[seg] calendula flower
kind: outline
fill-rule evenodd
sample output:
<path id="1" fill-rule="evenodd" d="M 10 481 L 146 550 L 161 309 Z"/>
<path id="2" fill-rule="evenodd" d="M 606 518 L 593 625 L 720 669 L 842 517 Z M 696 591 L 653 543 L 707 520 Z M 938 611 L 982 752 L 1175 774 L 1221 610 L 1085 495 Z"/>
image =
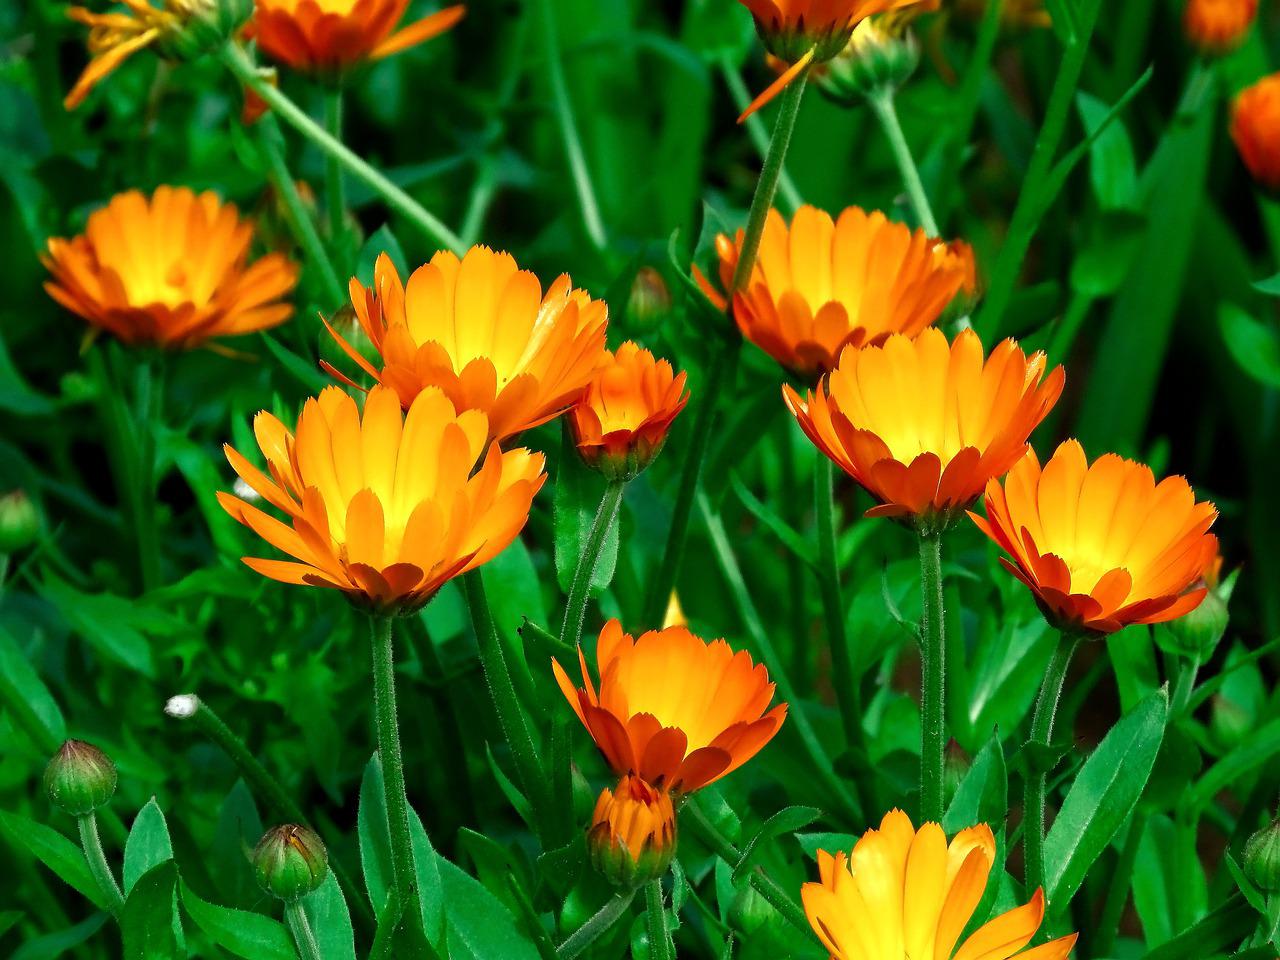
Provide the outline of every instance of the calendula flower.
<path id="1" fill-rule="evenodd" d="M 1269 76 L 1242 91 L 1235 99 L 1232 111 L 1231 134 L 1242 159 L 1256 182 L 1273 193 L 1280 191 L 1280 72 Z"/>
<path id="2" fill-rule="evenodd" d="M 928 237 L 926 233 L 888 220 L 885 214 L 849 207 L 834 221 L 826 212 L 803 205 L 789 225 L 775 209 L 767 216 L 758 255 L 749 279 L 733 299 L 733 316 L 742 334 L 786 368 L 810 380 L 834 368 L 844 346 L 881 343 L 891 332 L 913 336 L 935 322 L 960 290 L 972 290 L 976 280 L 973 256 L 967 243 L 948 244 Z M 721 283 L 729 290 L 741 254 L 743 231 L 732 239 L 722 233 L 716 240 Z M 695 267 L 695 276 L 713 303 L 725 310 L 727 302 Z"/>
<path id="3" fill-rule="evenodd" d="M 982 342 L 972 330 L 963 330 L 950 347 L 941 331 L 932 327 L 913 340 L 896 333 L 881 347 L 846 348 L 835 371 L 803 400 L 791 386 L 784 387 L 785 402 L 812 443 L 880 502 L 866 515 L 890 517 L 936 530 L 949 526 L 980 496 L 990 480 L 1003 475 L 1028 450 L 1027 438 L 1058 401 L 1065 377 L 1061 366 L 1046 375 L 1047 359 L 1042 352 L 1028 357 L 1013 339 L 1001 342 L 984 362 Z"/>
<path id="4" fill-rule="evenodd" d="M 359 606 L 384 613 L 411 612 L 428 602 L 446 581 L 487 562 L 509 544 L 525 525 L 533 497 L 545 480 L 543 456 L 523 448 L 504 452 L 490 440 L 486 416 L 477 410 L 458 413 L 438 389 L 423 390 L 403 416 L 398 398 L 390 388 L 376 387 L 366 397 L 362 416 L 354 400 L 335 386 L 306 401 L 294 434 L 265 410 L 254 419 L 255 436 L 268 466 L 265 474 L 228 445 L 225 454 L 238 475 L 270 505 L 286 516 L 288 524 L 233 496 L 219 492 L 218 499 L 230 515 L 297 561 L 244 558 L 250 568 L 277 581 L 338 589 Z"/>
<path id="5" fill-rule="evenodd" d="M 685 389 L 686 373 L 675 374 L 669 361 L 655 359 L 651 353 L 628 341 L 597 372 L 580 400 L 570 411 L 569 420 L 577 448 L 584 461 L 611 479 L 631 479 L 648 466 L 662 449 L 673 421 L 687 403 L 689 394 Z"/>
<path id="6" fill-rule="evenodd" d="M 934 5 L 933 0 L 740 0 L 753 14 L 757 30 L 768 53 L 791 66 L 741 115 L 740 122 L 770 101 L 813 63 L 821 64 L 838 55 L 848 42 L 857 24 L 869 16 L 921 4 Z"/>
<path id="7" fill-rule="evenodd" d="M 598 641 L 599 693 L 593 684 L 583 654 L 578 650 L 584 688 L 576 689 L 558 661 L 552 665 L 561 690 L 617 775 L 636 774 L 657 789 L 688 793 L 719 779 L 752 758 L 777 732 L 786 715 L 786 703 L 767 711 L 775 689 L 764 666 L 754 664 L 748 652 L 734 652 L 722 638 L 708 643 L 681 626 L 646 632 L 637 639 L 625 633 L 616 619 L 605 624 Z"/>
<path id="8" fill-rule="evenodd" d="M 295 70 L 324 73 L 335 73 L 365 61 L 376 61 L 426 41 L 450 29 L 465 15 L 465 5 L 449 6 L 396 31 L 410 0 L 256 0 L 256 8 L 250 33 L 269 56 Z"/>
<path id="9" fill-rule="evenodd" d="M 1024 951 L 1043 921 L 1045 909 L 1044 893 L 1037 888 L 1030 901 L 984 923 L 957 947 L 961 935 L 983 897 L 996 856 L 996 844 L 990 828 L 983 824 L 960 831 L 949 843 L 940 825 L 926 822 L 917 832 L 908 816 L 898 809 L 885 815 L 878 830 L 865 831 L 850 853 L 818 851 L 820 881 L 804 884 L 801 893 L 806 913 L 818 938 L 834 960 L 1008 960 L 1066 960 L 1078 936 L 1072 934 Z"/>
<path id="10" fill-rule="evenodd" d="M 1212 503 L 1197 502 L 1191 486 L 1181 477 L 1166 478 L 1157 484 L 1150 468 L 1108 453 L 1090 465 L 1078 440 L 1062 443 L 1043 469 L 1032 450 L 1011 469 L 1003 485 L 995 479 L 988 485 L 984 502 L 986 519 L 970 514 L 981 529 L 1010 555 L 1000 562 L 1031 589 L 1047 619 L 1059 629 L 1107 635 L 1133 623 L 1149 624 L 1173 620 L 1198 607 L 1206 593 L 1205 578 L 1209 576 L 1217 553 L 1217 538 L 1208 532 L 1218 513 Z"/>
<path id="11" fill-rule="evenodd" d="M 376 262 L 373 288 L 367 289 L 353 278 L 350 285 L 351 299 L 361 326 L 380 355 L 382 367 L 378 370 L 330 326 L 330 331 L 348 356 L 369 376 L 394 390 L 406 408 L 420 391 L 432 385 L 444 391 L 459 412 L 474 409 L 486 413 L 492 437 L 501 440 L 559 416 L 580 397 L 596 370 L 605 363 L 606 304 L 573 287 L 567 274 L 558 278 L 545 293 L 534 274 L 519 269 L 511 255 L 476 245 L 461 259 L 443 250 L 414 272 L 405 287 L 389 257 L 381 255 Z M 353 386 L 357 385 L 325 363 L 326 370 Z"/>
<path id="12" fill-rule="evenodd" d="M 595 807 L 588 835 L 588 849 L 593 866 L 614 886 L 632 889 L 663 876 L 667 872 L 676 851 L 676 816 L 670 796 L 666 791 L 654 788 L 637 776 L 625 775 L 614 790 L 603 789 Z"/>
<path id="13" fill-rule="evenodd" d="M 149 198 L 134 190 L 116 196 L 103 208 L 90 215 L 84 234 L 69 239 L 51 238 L 41 259 L 53 277 L 44 287 L 55 300 L 99 330 L 109 332 L 125 343 L 153 344 L 168 349 L 188 349 L 202 345 L 211 338 L 249 333 L 280 325 L 293 314 L 291 305 L 279 301 L 294 288 L 299 271 L 285 256 L 273 253 L 249 263 L 249 249 L 255 233 L 252 224 L 210 191 L 197 195 L 188 189 L 162 186 Z"/>
<path id="14" fill-rule="evenodd" d="M 1257 0 L 1188 0 L 1184 12 L 1184 26 L 1188 39 L 1204 53 L 1217 54 L 1228 52 L 1240 44 L 1251 28 L 1256 17 L 1258 5 Z"/>
<path id="15" fill-rule="evenodd" d="M 910 26 L 920 12 L 935 5 L 921 5 L 872 17 L 859 23 L 843 50 L 826 64 L 821 75 L 815 74 L 814 79 L 823 90 L 843 102 L 852 103 L 886 90 L 892 91 L 903 85 L 917 69 L 920 57 L 920 47 Z"/>

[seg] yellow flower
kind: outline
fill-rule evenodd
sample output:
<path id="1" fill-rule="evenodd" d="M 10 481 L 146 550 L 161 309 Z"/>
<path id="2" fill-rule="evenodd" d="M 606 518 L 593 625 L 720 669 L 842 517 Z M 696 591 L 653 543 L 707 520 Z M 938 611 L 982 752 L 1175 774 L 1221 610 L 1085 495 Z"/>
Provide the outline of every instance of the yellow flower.
<path id="1" fill-rule="evenodd" d="M 217 498 L 230 515 L 297 561 L 245 558 L 246 565 L 273 580 L 339 589 L 359 606 L 385 612 L 411 612 L 428 602 L 446 581 L 487 562 L 509 545 L 527 522 L 532 499 L 545 480 L 543 456 L 523 448 L 504 452 L 489 437 L 488 419 L 477 410 L 458 414 L 439 389 L 422 390 L 403 417 L 398 397 L 387 387 L 375 387 L 365 400 L 363 418 L 354 400 L 335 386 L 306 402 L 294 434 L 265 410 L 254 419 L 255 434 L 268 468 L 265 474 L 228 445 L 225 453 L 239 477 L 268 504 L 287 516 L 287 525 L 239 498 L 220 492 Z"/>
<path id="2" fill-rule="evenodd" d="M 960 831 L 949 844 L 940 825 L 928 822 L 917 832 L 904 812 L 893 810 L 884 817 L 879 829 L 866 831 L 849 854 L 818 851 L 819 881 L 805 884 L 801 892 L 806 913 L 818 938 L 834 960 L 1010 960 L 1066 960 L 1077 938 L 1076 933 L 1022 952 L 1043 922 L 1045 905 L 1042 890 L 1036 890 L 1030 901 L 983 924 L 957 948 L 957 942 L 983 897 L 996 854 L 995 839 L 986 824 Z"/>
<path id="3" fill-rule="evenodd" d="M 273 253 L 248 264 L 254 226 L 210 191 L 197 195 L 188 189 L 161 186 L 150 199 L 135 190 L 115 196 L 106 207 L 91 214 L 84 234 L 71 239 L 51 238 L 42 260 L 53 276 L 44 288 L 58 303 L 126 343 L 146 343 L 169 349 L 187 349 L 203 345 L 210 338 L 250 333 L 276 326 L 291 317 L 293 307 L 279 300 L 290 293 L 297 280 L 297 267 L 281 254 Z"/>
<path id="4" fill-rule="evenodd" d="M 438 252 L 428 264 L 415 270 L 405 286 L 388 256 L 379 256 L 371 290 L 352 279 L 351 297 L 359 322 L 381 357 L 381 370 L 374 367 L 330 326 L 330 331 L 348 356 L 375 380 L 393 389 L 406 408 L 425 387 L 442 389 L 459 411 L 478 410 L 486 413 L 492 438 L 502 440 L 557 417 L 577 401 L 598 368 L 609 360 L 605 348 L 607 306 L 573 287 L 565 274 L 544 293 L 536 276 L 518 268 L 512 256 L 476 245 L 461 260 L 451 252 Z M 328 371 L 354 387 L 359 386 L 327 364 Z"/>

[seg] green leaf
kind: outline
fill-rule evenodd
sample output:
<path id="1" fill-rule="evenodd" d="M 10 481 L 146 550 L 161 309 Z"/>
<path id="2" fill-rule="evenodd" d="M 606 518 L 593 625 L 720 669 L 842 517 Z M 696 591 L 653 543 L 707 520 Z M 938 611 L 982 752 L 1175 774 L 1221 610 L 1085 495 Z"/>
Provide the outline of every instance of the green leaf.
<path id="1" fill-rule="evenodd" d="M 943 829 L 950 835 L 979 823 L 999 823 L 1005 816 L 1008 806 L 1007 802 L 1008 782 L 1006 762 L 997 730 L 980 750 L 958 788 L 943 818 Z"/>
<path id="2" fill-rule="evenodd" d="M 356 960 L 354 933 L 347 904 L 334 874 L 330 871 L 319 888 L 303 899 L 302 905 L 311 925 L 324 960 Z"/>
<path id="3" fill-rule="evenodd" d="M 1241 895 L 1236 894 L 1180 935 L 1146 954 L 1144 960 L 1187 960 L 1191 958 L 1211 958 L 1223 950 L 1233 947 L 1250 934 L 1256 925 L 1256 914 Z"/>
<path id="4" fill-rule="evenodd" d="M 106 902 L 90 872 L 81 848 L 52 828 L 15 813 L 0 811 L 0 829 L 14 848 L 25 849 L 43 863 L 61 879 L 101 909 L 106 909 Z"/>
<path id="5" fill-rule="evenodd" d="M 0 628 L 0 699 L 20 726 L 25 729 L 40 753 L 52 753 L 67 737 L 66 724 L 59 706 L 33 667 L 29 658 L 8 633 Z"/>
<path id="6" fill-rule="evenodd" d="M 811 824 L 822 816 L 822 811 L 812 807 L 794 806 L 785 808 L 769 818 L 741 851 L 739 861 L 734 867 L 732 878 L 735 885 L 741 882 L 754 863 L 761 845 L 787 833 L 793 833 Z"/>
<path id="7" fill-rule="evenodd" d="M 1092 222 L 1090 241 L 1073 262 L 1070 277 L 1072 289 L 1078 293 L 1097 298 L 1109 296 L 1115 293 L 1124 282 L 1141 246 L 1146 231 L 1146 221 L 1144 215 L 1124 210 L 1106 211 Z"/>
<path id="8" fill-rule="evenodd" d="M 28 940 L 11 955 L 10 960 L 54 960 L 93 937 L 110 919 L 108 914 L 99 912 L 70 928 Z"/>
<path id="9" fill-rule="evenodd" d="M 240 907 L 253 905 L 260 900 L 261 890 L 250 868 L 248 856 L 253 846 L 262 837 L 264 830 L 252 794 L 243 781 L 238 779 L 226 796 L 220 809 L 213 842 L 206 856 L 210 875 L 216 885 L 219 898 L 225 903 Z"/>
<path id="10" fill-rule="evenodd" d="M 1065 908 L 1083 881 L 1089 869 L 1107 847 L 1136 805 L 1148 780 L 1162 741 L 1168 712 L 1168 695 L 1162 689 L 1146 699 L 1117 723 L 1081 769 L 1048 833 L 1045 846 L 1047 899 L 1057 910 Z"/>
<path id="11" fill-rule="evenodd" d="M 1096 136 L 1090 146 L 1090 176 L 1095 196 L 1104 209 L 1124 208 L 1133 203 L 1137 187 L 1137 173 L 1133 147 L 1124 125 L 1114 118 L 1103 128 L 1113 110 L 1102 100 L 1080 91 L 1077 95 L 1077 108 L 1087 133 Z"/>
<path id="12" fill-rule="evenodd" d="M 562 591 L 568 593 L 580 557 L 583 551 L 604 492 L 605 482 L 601 476 L 581 462 L 567 428 L 564 435 L 556 480 L 554 500 L 555 561 L 557 580 Z M 595 594 L 605 589 L 613 579 L 618 555 L 620 522 L 622 513 L 621 508 L 606 535 L 591 581 L 591 593 Z"/>
<path id="13" fill-rule="evenodd" d="M 298 960 L 289 932 L 282 923 L 264 915 L 208 903 L 194 893 L 184 882 L 180 886 L 183 905 L 187 913 L 204 934 L 217 946 L 245 960 Z"/>
<path id="14" fill-rule="evenodd" d="M 374 269 L 378 256 L 385 252 L 392 262 L 403 282 L 407 282 L 409 275 L 408 262 L 400 243 L 388 224 L 383 224 L 366 240 L 358 256 L 357 276 L 365 287 L 371 287 L 373 283 Z"/>
<path id="15" fill-rule="evenodd" d="M 282 367 L 303 385 L 309 392 L 317 394 L 332 383 L 323 373 L 316 362 L 303 358 L 285 346 L 271 334 L 263 333 L 262 338 L 268 349 Z"/>
<path id="16" fill-rule="evenodd" d="M 124 944 L 124 960 L 166 960 L 185 956 L 176 898 L 177 867 L 171 859 L 156 866 L 138 878 L 119 916 Z"/>
<path id="17" fill-rule="evenodd" d="M 129 894 L 138 880 L 152 868 L 173 858 L 172 845 L 164 815 L 153 797 L 142 809 L 133 823 L 125 845 L 123 873 L 125 895 Z"/>
<path id="18" fill-rule="evenodd" d="M 107 593 L 91 594 L 77 590 L 52 574 L 46 574 L 45 582 L 39 588 L 44 598 L 56 608 L 74 632 L 102 655 L 149 677 L 154 677 L 152 646 L 144 631 L 169 635 L 181 625 L 163 614 L 157 614 L 136 600 Z"/>
<path id="19" fill-rule="evenodd" d="M 505 960 L 539 960 L 537 951 L 520 930 L 514 917 L 505 905 L 476 880 L 446 860 L 438 859 L 444 902 L 447 906 L 449 943 L 451 953 L 457 948 L 466 949 L 477 958 L 501 958 Z"/>
<path id="20" fill-rule="evenodd" d="M 1274 389 L 1280 389 L 1280 334 L 1274 326 L 1255 319 L 1239 307 L 1225 302 L 1219 309 L 1219 323 L 1223 338 L 1231 354 L 1241 368 L 1259 382 Z"/>
<path id="21" fill-rule="evenodd" d="M 1276 718 L 1250 733 L 1235 747 L 1210 768 L 1191 788 L 1184 800 L 1190 810 L 1201 810 L 1211 803 L 1214 797 L 1242 777 L 1267 763 L 1280 753 L 1280 718 Z"/>

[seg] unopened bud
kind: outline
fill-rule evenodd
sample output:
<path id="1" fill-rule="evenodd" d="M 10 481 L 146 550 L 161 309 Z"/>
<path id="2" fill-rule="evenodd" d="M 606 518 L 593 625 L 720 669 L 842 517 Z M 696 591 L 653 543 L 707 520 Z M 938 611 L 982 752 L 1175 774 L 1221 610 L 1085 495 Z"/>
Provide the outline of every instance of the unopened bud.
<path id="1" fill-rule="evenodd" d="M 195 715 L 200 706 L 200 699 L 194 694 L 180 694 L 169 698 L 165 705 L 165 713 L 169 716 L 176 719 L 188 719 Z"/>
<path id="2" fill-rule="evenodd" d="M 1273 821 L 1270 825 L 1254 834 L 1246 843 L 1243 864 L 1246 875 L 1262 892 L 1271 893 L 1280 892 L 1280 821 Z"/>
<path id="3" fill-rule="evenodd" d="M 627 304 L 626 313 L 627 318 L 636 329 L 642 331 L 650 331 L 660 326 L 670 316 L 672 305 L 672 298 L 668 287 L 661 273 L 651 266 L 645 266 L 638 271 L 633 281 Z"/>
<path id="4" fill-rule="evenodd" d="M 50 761 L 44 773 L 44 785 L 51 802 L 57 807 L 74 816 L 85 816 L 105 805 L 115 793 L 118 777 L 115 765 L 105 753 L 91 744 L 77 740 L 67 740 Z"/>
<path id="5" fill-rule="evenodd" d="M 1219 577 L 1222 560 L 1219 556 L 1205 577 L 1206 596 L 1194 610 L 1168 623 L 1169 634 L 1178 651 L 1188 656 L 1193 656 L 1204 662 L 1209 659 L 1225 634 L 1229 623 L 1228 603 L 1239 571 L 1235 571 L 1222 582 Z"/>
<path id="6" fill-rule="evenodd" d="M 31 546 L 37 539 L 40 528 L 40 517 L 36 507 L 23 490 L 15 490 L 0 497 L 0 555 L 12 554 Z"/>
<path id="7" fill-rule="evenodd" d="M 327 853 L 322 841 L 315 832 L 304 826 L 291 824 L 274 827 L 265 834 L 253 851 L 252 860 L 259 883 L 270 894 L 287 902 L 293 902 L 316 890 L 323 882 L 328 872 Z"/>
<path id="8" fill-rule="evenodd" d="M 591 861 L 598 871 L 615 887 L 633 889 L 666 874 L 676 851 L 676 817 L 670 797 L 666 791 L 655 789 L 638 776 L 628 775 L 622 778 L 615 791 L 604 789 L 597 802 L 588 838 Z"/>
<path id="9" fill-rule="evenodd" d="M 920 56 L 919 45 L 908 25 L 910 18 L 908 11 L 877 15 L 860 22 L 844 49 L 828 63 L 826 71 L 817 79 L 821 89 L 841 101 L 854 102 L 861 98 L 896 90 L 908 81 L 918 67 Z"/>

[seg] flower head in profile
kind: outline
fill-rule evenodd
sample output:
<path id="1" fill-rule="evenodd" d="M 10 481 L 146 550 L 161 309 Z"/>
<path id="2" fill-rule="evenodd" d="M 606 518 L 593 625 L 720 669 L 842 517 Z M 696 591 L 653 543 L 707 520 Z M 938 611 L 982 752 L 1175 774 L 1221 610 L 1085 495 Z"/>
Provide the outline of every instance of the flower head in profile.
<path id="1" fill-rule="evenodd" d="M 1274 73 L 1245 89 L 1235 99 L 1232 110 L 1231 135 L 1245 165 L 1256 182 L 1272 193 L 1280 192 L 1280 73 Z"/>
<path id="2" fill-rule="evenodd" d="M 294 434 L 270 413 L 259 413 L 254 422 L 255 435 L 268 469 L 265 474 L 229 445 L 225 454 L 238 475 L 267 503 L 286 516 L 287 523 L 236 497 L 219 492 L 218 499 L 230 515 L 294 560 L 244 558 L 247 565 L 272 580 L 338 589 L 359 606 L 387 613 L 409 613 L 427 603 L 447 580 L 486 563 L 510 544 L 526 523 L 533 498 L 545 480 L 543 456 L 523 448 L 504 452 L 490 439 L 486 416 L 477 410 L 458 413 L 438 389 L 423 390 L 403 415 L 397 395 L 385 386 L 369 391 L 362 414 L 355 401 L 336 386 L 305 402 Z"/>
<path id="3" fill-rule="evenodd" d="M 1203 52 L 1210 54 L 1226 53 L 1238 46 L 1243 40 L 1252 26 L 1257 14 L 1258 0 L 1187 0 L 1184 12 L 1184 26 L 1188 39 Z"/>
<path id="4" fill-rule="evenodd" d="M 1032 450 L 1010 470 L 1003 484 L 995 479 L 988 485 L 984 502 L 986 518 L 971 515 L 979 527 L 1009 555 L 1000 562 L 1032 590 L 1047 619 L 1059 629 L 1101 634 L 1110 634 L 1130 624 L 1168 622 L 1193 610 L 1202 602 L 1217 553 L 1217 538 L 1208 532 L 1218 513 L 1211 502 L 1198 502 L 1190 485 L 1180 476 L 1156 482 L 1149 467 L 1108 453 L 1090 465 L 1079 442 L 1070 439 L 1062 444 L 1043 468 Z"/>
<path id="5" fill-rule="evenodd" d="M 648 466 L 662 449 L 673 421 L 687 403 L 686 373 L 676 375 L 669 361 L 655 359 L 651 353 L 628 341 L 611 355 L 609 363 L 597 372 L 582 397 L 568 415 L 578 451 L 586 462 L 612 479 L 631 479 Z"/>
<path id="6" fill-rule="evenodd" d="M 1046 375 L 1047 359 L 1042 352 L 1028 357 L 1013 339 L 1002 342 L 984 359 L 982 343 L 972 330 L 963 330 L 950 347 L 942 331 L 931 327 L 913 340 L 896 333 L 882 346 L 845 349 L 836 370 L 803 400 L 790 386 L 784 387 L 784 400 L 811 442 L 880 502 L 867 515 L 892 517 L 913 525 L 939 530 L 953 523 L 980 496 L 990 480 L 1003 475 L 1028 449 L 1027 438 L 1053 407 L 1062 392 L 1064 374 L 1061 366 Z"/>
<path id="7" fill-rule="evenodd" d="M 588 835 L 588 847 L 593 865 L 612 885 L 626 889 L 632 889 L 664 876 L 676 852 L 676 815 L 669 793 L 651 786 L 638 776 L 628 774 L 623 777 L 614 790 L 604 789 L 598 798 Z"/>
<path id="8" fill-rule="evenodd" d="M 928 822 L 917 831 L 905 813 L 894 809 L 883 818 L 879 828 L 866 831 L 849 853 L 818 851 L 819 881 L 806 883 L 800 892 L 810 924 L 833 960 L 902 960 L 906 958 L 952 960 L 1066 960 L 1077 938 L 1075 933 L 1025 951 L 1044 919 L 1044 893 L 1037 889 L 1029 902 L 987 921 L 961 943 L 959 939 L 982 900 L 996 856 L 995 838 L 985 823 L 958 832 L 949 843 L 940 825 Z"/>
<path id="9" fill-rule="evenodd" d="M 913 336 L 934 323 L 960 291 L 974 289 L 975 271 L 972 252 L 966 243 L 949 244 L 929 238 L 926 233 L 888 220 L 883 213 L 849 207 L 837 219 L 811 206 L 800 207 L 789 225 L 776 210 L 770 210 L 750 278 L 732 300 L 733 316 L 743 335 L 789 370 L 811 380 L 834 368 L 844 347 L 880 343 L 892 332 Z M 721 283 L 729 290 L 742 249 L 743 231 L 733 239 L 721 234 L 716 241 Z M 695 270 L 699 282 L 716 305 L 726 307 L 725 299 Z"/>
<path id="10" fill-rule="evenodd" d="M 786 703 L 768 709 L 775 690 L 763 665 L 755 665 L 747 652 L 733 652 L 722 638 L 708 643 L 681 626 L 646 632 L 637 639 L 624 633 L 617 619 L 607 622 L 598 639 L 599 689 L 592 681 L 584 656 L 578 651 L 584 687 L 577 690 L 560 664 L 553 661 L 554 672 L 564 695 L 617 775 L 637 774 L 656 789 L 688 793 L 721 778 L 753 757 L 777 732 L 786 715 Z"/>
<path id="11" fill-rule="evenodd" d="M 249 263 L 249 249 L 254 236 L 254 226 L 210 191 L 197 195 L 188 189 L 162 186 L 149 198 L 134 190 L 117 195 L 103 208 L 91 214 L 84 233 L 71 239 L 51 238 L 42 260 L 52 276 L 44 288 L 57 302 L 86 320 L 94 329 L 106 331 L 127 344 L 150 344 L 169 349 L 190 349 L 216 337 L 239 335 L 274 327 L 291 317 L 293 307 L 280 300 L 292 291 L 299 271 L 285 256 L 272 253 Z"/>
<path id="12" fill-rule="evenodd" d="M 409 4 L 409 0 L 257 0 L 250 31 L 260 47 L 273 59 L 297 71 L 332 74 L 366 61 L 376 61 L 424 42 L 450 29 L 464 17 L 467 8 L 461 4 L 447 7 L 396 30 Z"/>
<path id="13" fill-rule="evenodd" d="M 609 359 L 605 349 L 607 306 L 574 287 L 566 274 L 544 291 L 533 273 L 519 269 L 511 255 L 476 245 L 461 258 L 444 251 L 413 272 L 405 286 L 385 253 L 376 262 L 372 289 L 351 280 L 351 298 L 359 323 L 381 357 L 381 370 L 374 367 L 331 326 L 330 331 L 348 356 L 369 376 L 394 390 L 406 408 L 423 389 L 434 386 L 445 393 L 458 411 L 479 410 L 487 415 L 491 437 L 502 440 L 557 417 L 579 399 L 595 372 Z M 328 371 L 351 385 L 358 386 L 328 365 Z"/>

